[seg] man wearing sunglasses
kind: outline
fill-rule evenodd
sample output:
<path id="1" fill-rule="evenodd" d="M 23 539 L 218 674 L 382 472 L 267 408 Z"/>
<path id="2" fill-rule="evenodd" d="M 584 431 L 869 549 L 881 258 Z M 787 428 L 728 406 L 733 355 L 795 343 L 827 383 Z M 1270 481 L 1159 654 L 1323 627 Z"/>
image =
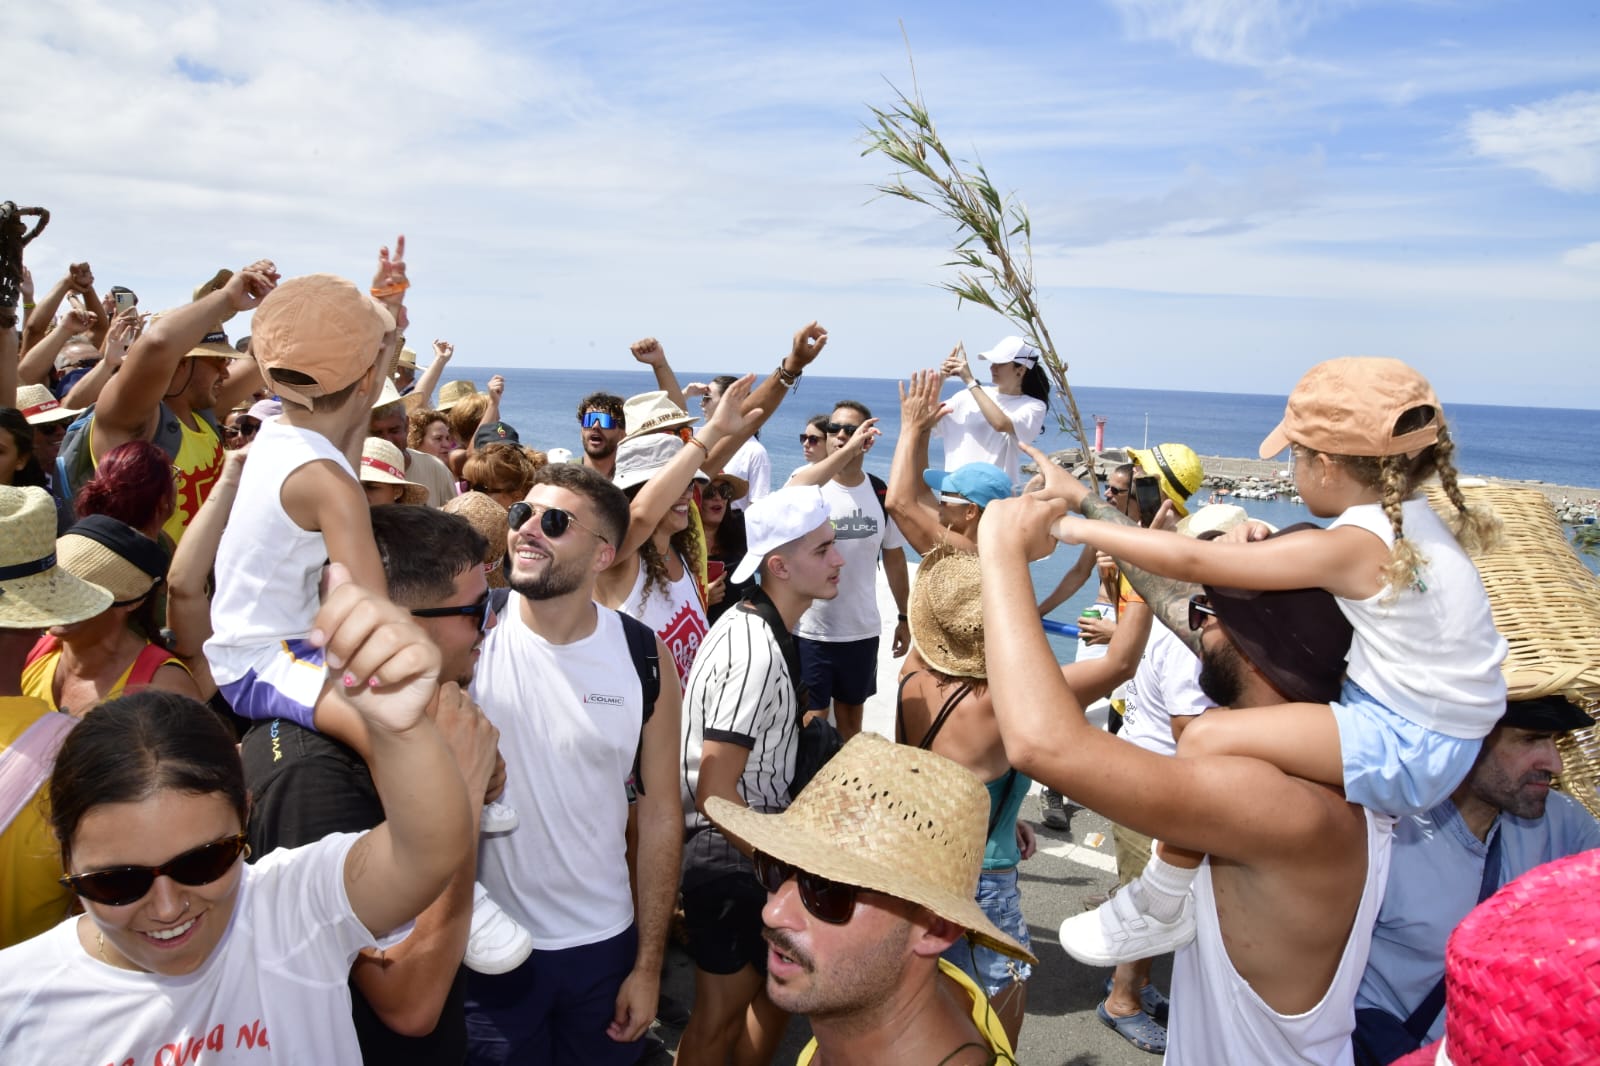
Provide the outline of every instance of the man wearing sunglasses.
<path id="1" fill-rule="evenodd" d="M 1003 1026 L 979 987 L 941 954 L 962 938 L 1032 964 L 1032 955 L 989 920 L 975 900 L 990 813 L 989 793 L 975 775 L 944 756 L 861 733 L 843 747 L 782 813 L 763 813 L 719 796 L 706 800 L 705 813 L 720 830 L 752 850 L 763 923 L 765 994 L 777 1008 L 810 1017 L 814 1038 L 797 1059 L 799 1065 L 848 1061 L 890 1066 L 1016 1062 Z"/>
<path id="2" fill-rule="evenodd" d="M 1163 756 L 1126 743 L 1089 725 L 1039 629 L 1027 565 L 1055 545 L 1049 528 L 1069 507 L 1100 521 L 1128 520 L 1047 460 L 1042 492 L 998 503 L 979 533 L 991 692 L 1009 756 L 1016 767 L 1120 823 L 1175 845 L 1208 853 L 1184 905 L 1198 932 L 1175 956 L 1166 1060 L 1171 1066 L 1220 1062 L 1266 1066 L 1349 1063 L 1356 994 L 1387 873 L 1391 820 L 1347 802 L 1341 790 L 1287 774 L 1262 760 Z M 1201 687 L 1219 708 L 1330 701 L 1339 691 L 1351 629 L 1330 595 L 1322 590 L 1261 592 L 1203 588 L 1123 567 L 1159 618 L 1202 657 Z M 1067 920 L 1060 939 L 1083 947 L 1101 930 L 1101 964 L 1152 955 L 1150 940 L 1074 923 L 1102 920 L 1097 912 Z"/>
<path id="3" fill-rule="evenodd" d="M 614 474 L 616 449 L 626 433 L 624 418 L 624 402 L 621 397 L 603 392 L 596 392 L 584 397 L 579 403 L 577 416 L 581 431 L 584 466 L 595 470 L 609 480 Z"/>
<path id="4" fill-rule="evenodd" d="M 468 978 L 467 1017 L 470 1056 L 473 1062 L 562 1062 L 630 1066 L 640 1057 L 642 1036 L 657 1013 L 660 971 L 678 881 L 682 812 L 677 785 L 680 690 L 675 670 L 662 670 L 654 709 L 646 716 L 644 688 L 631 657 L 621 614 L 595 603 L 597 577 L 611 566 L 630 526 L 627 496 L 593 468 L 557 463 L 537 470 L 527 496 L 508 511 L 507 576 L 511 591 L 505 610 L 486 639 L 472 691 L 498 729 L 507 765 L 506 803 L 520 812 L 521 824 L 513 831 L 482 838 L 479 877 L 495 901 L 533 936 L 534 950 L 523 964 L 501 975 L 473 973 Z M 632 774 L 637 782 L 637 844 L 631 873 L 625 840 L 630 813 L 626 783 Z M 670 651 L 655 637 L 657 661 L 672 662 Z"/>
<path id="5" fill-rule="evenodd" d="M 441 688 L 433 714 L 467 784 L 474 825 L 487 790 L 502 787 L 504 771 L 496 756 L 496 730 L 460 690 L 472 680 L 485 628 L 493 625 L 481 561 L 486 543 L 464 518 L 426 507 L 374 508 L 373 529 L 392 601 L 408 610 L 441 651 Z M 351 971 L 352 1009 L 364 1063 L 464 1062 L 466 1053 L 464 954 L 467 948 L 474 901 L 475 855 L 470 855 L 438 899 L 418 916 L 410 937 L 381 953 L 364 953 Z M 240 746 L 247 782 L 253 798 L 247 831 L 254 856 L 315 841 L 330 833 L 364 831 L 385 820 L 370 771 L 359 755 L 334 739 L 281 719 L 255 723 Z"/>

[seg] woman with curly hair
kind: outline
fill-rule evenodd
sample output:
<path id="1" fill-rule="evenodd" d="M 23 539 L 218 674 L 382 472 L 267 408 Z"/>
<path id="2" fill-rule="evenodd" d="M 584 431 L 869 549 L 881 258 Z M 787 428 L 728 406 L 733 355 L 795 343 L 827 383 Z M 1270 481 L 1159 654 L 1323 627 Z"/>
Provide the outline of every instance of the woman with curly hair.
<path id="1" fill-rule="evenodd" d="M 458 446 L 450 422 L 445 413 L 435 410 L 423 410 L 410 413 L 407 444 L 410 449 L 432 455 L 441 461 L 447 463 L 451 454 Z"/>
<path id="2" fill-rule="evenodd" d="M 488 445 L 469 454 L 462 467 L 462 475 L 468 490 L 487 495 L 506 508 L 523 499 L 531 487 L 534 474 L 547 463 L 544 453 L 507 442 Z"/>

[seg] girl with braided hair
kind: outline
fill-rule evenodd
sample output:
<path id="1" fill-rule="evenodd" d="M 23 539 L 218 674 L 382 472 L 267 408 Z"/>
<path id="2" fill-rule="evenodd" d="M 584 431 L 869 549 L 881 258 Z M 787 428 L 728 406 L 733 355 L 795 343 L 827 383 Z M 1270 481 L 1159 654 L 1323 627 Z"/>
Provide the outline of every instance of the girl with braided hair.
<path id="1" fill-rule="evenodd" d="M 1263 459 L 1293 448 L 1296 488 L 1313 515 L 1334 519 L 1328 528 L 1244 543 L 1196 541 L 1174 534 L 1067 516 L 1052 531 L 1066 543 L 1086 543 L 1149 572 L 1212 587 L 1261 590 L 1321 588 L 1332 594 L 1354 631 L 1340 698 L 1332 704 L 1295 703 L 1202 716 L 1183 735 L 1179 755 L 1224 754 L 1260 757 L 1294 776 L 1342 787 L 1349 801 L 1392 816 L 1426 812 L 1447 798 L 1472 767 L 1481 743 L 1505 709 L 1506 687 L 1500 668 L 1508 646 L 1495 629 L 1488 599 L 1467 550 L 1485 545 L 1496 533 L 1492 517 L 1469 508 L 1459 486 L 1452 443 L 1437 396 L 1422 375 L 1398 360 L 1362 357 L 1330 360 L 1314 367 L 1296 384 L 1283 419 L 1259 448 Z M 1135 886 L 1133 901 L 1145 915 L 1172 926 L 1170 936 L 1139 944 L 1132 960 L 1172 949 L 1194 933 L 1187 887 L 1201 856 L 1162 847 Z M 1110 900 L 1093 928 L 1087 920 L 1074 927 L 1088 937 L 1082 954 L 1097 957 L 1096 933 L 1112 942 L 1129 923 L 1113 919 Z M 1451 525 L 1441 520 L 1418 490 L 1435 475 L 1454 507 Z M 1190 625 L 1200 631 L 1215 619 L 1227 634 L 1227 622 L 1202 594 L 1191 601 Z"/>

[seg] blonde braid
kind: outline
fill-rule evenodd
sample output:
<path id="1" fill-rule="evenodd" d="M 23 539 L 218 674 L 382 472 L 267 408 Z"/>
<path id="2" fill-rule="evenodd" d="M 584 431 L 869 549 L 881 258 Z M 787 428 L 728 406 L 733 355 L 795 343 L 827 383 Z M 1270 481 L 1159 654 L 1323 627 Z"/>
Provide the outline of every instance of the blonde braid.
<path id="1" fill-rule="evenodd" d="M 1453 462 L 1455 448 L 1447 427 L 1441 425 L 1437 442 L 1433 447 L 1433 461 L 1442 487 L 1457 511 L 1450 525 L 1458 541 L 1469 554 L 1475 554 L 1492 548 L 1499 539 L 1500 521 L 1486 509 L 1469 506 L 1458 484 L 1458 474 Z"/>
<path id="2" fill-rule="evenodd" d="M 1410 462 L 1403 456 L 1385 456 L 1378 460 L 1382 509 L 1389 520 L 1395 538 L 1389 560 L 1382 573 L 1382 578 L 1388 591 L 1381 603 L 1388 604 L 1395 601 L 1402 590 L 1415 587 L 1419 591 L 1427 591 L 1421 579 L 1421 569 L 1427 562 L 1415 545 L 1403 536 L 1403 503 L 1411 495 Z"/>

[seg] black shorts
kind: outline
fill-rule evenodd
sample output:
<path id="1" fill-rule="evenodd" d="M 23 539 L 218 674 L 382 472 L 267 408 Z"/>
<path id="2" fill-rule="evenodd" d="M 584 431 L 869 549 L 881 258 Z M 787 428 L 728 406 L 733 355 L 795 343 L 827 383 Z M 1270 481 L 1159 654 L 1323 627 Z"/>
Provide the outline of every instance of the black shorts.
<path id="1" fill-rule="evenodd" d="M 807 710 L 828 709 L 834 701 L 849 705 L 863 705 L 877 690 L 878 654 L 880 639 L 876 637 L 846 642 L 827 642 L 796 637 L 802 669 L 802 679 L 807 689 Z"/>
<path id="2" fill-rule="evenodd" d="M 722 875 L 682 891 L 689 954 L 698 968 L 712 974 L 731 975 L 750 964 L 762 975 L 766 972 L 767 945 L 762 935 L 764 924 L 760 915 L 768 899 L 768 893 L 750 871 Z"/>

